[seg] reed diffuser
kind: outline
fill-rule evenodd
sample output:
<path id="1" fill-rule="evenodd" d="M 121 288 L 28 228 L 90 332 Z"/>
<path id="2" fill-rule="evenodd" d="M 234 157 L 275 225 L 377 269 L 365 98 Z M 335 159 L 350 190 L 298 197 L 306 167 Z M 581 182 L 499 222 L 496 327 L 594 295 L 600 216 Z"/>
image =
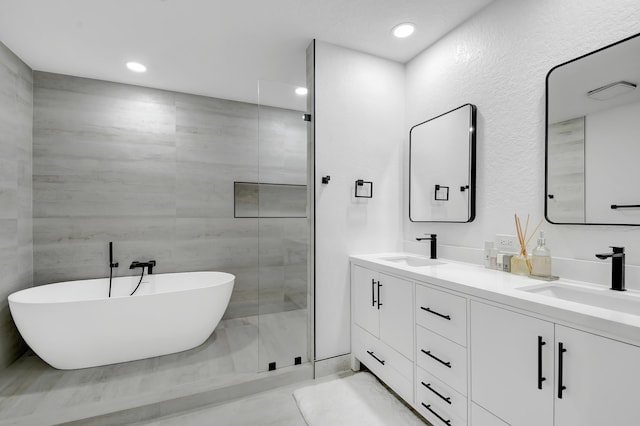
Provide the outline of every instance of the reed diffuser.
<path id="1" fill-rule="evenodd" d="M 520 246 L 520 254 L 511 257 L 511 272 L 520 275 L 530 275 L 532 270 L 532 264 L 531 259 L 527 252 L 527 247 L 531 239 L 536 233 L 542 223 L 542 219 L 529 236 L 528 233 L 528 229 L 530 217 L 528 214 L 525 226 L 523 231 L 520 219 L 517 214 L 514 214 L 517 235 Z"/>

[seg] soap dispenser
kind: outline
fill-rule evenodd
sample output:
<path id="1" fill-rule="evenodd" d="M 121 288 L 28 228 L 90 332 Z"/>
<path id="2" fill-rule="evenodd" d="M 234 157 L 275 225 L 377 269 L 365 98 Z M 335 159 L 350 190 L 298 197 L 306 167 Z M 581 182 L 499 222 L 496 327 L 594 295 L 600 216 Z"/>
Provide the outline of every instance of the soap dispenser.
<path id="1" fill-rule="evenodd" d="M 551 268 L 552 264 L 551 261 L 550 250 L 546 247 L 546 243 L 544 235 L 544 231 L 540 231 L 540 236 L 537 247 L 533 250 L 532 255 L 532 275 L 544 277 L 551 277 Z"/>

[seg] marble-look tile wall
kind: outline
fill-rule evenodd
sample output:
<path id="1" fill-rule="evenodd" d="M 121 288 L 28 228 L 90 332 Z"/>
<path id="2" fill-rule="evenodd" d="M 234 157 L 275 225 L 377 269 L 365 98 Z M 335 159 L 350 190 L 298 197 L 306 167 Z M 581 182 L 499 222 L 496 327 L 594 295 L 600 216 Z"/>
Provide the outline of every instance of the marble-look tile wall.
<path id="1" fill-rule="evenodd" d="M 20 337 L 10 315 L 7 298 L 12 292 L 32 286 L 33 282 L 32 202 L 32 128 L 33 106 L 33 81 L 32 70 L 7 48 L 4 44 L 0 43 L 0 369 L 4 368 L 24 352 L 26 346 Z"/>
<path id="2" fill-rule="evenodd" d="M 266 171 L 279 183 L 300 183 L 306 175 L 306 150 L 293 150 L 292 145 L 305 147 L 305 128 L 298 112 L 245 103 L 48 73 L 35 72 L 34 153 L 34 247 L 36 284 L 108 276 L 108 241 L 114 241 L 115 259 L 121 263 L 116 276 L 132 274 L 128 267 L 132 260 L 156 259 L 156 272 L 219 270 L 236 274 L 237 280 L 226 318 L 258 314 L 260 293 L 268 287 L 276 310 L 282 310 L 297 293 L 287 289 L 297 283 L 297 270 L 306 264 L 305 230 L 292 225 L 282 226 L 269 254 L 277 267 L 287 271 L 281 280 L 264 280 L 259 273 L 263 246 L 261 230 L 272 219 L 234 219 L 233 214 L 233 181 L 257 181 L 262 178 L 263 151 Z M 272 134 L 278 134 L 279 144 L 272 142 Z"/>

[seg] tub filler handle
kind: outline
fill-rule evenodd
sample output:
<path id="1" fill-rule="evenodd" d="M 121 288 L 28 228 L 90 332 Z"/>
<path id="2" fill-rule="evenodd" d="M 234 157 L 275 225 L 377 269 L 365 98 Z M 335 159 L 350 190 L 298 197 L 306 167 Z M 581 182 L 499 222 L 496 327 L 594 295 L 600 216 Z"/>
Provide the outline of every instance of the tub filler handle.
<path id="1" fill-rule="evenodd" d="M 153 268 L 156 264 L 156 260 L 150 260 L 146 262 L 133 261 L 130 266 L 129 269 L 141 268 L 141 274 L 140 279 L 136 287 L 130 295 L 131 297 L 137 291 L 141 284 L 144 276 L 144 271 L 146 266 L 149 275 L 151 275 Z"/>

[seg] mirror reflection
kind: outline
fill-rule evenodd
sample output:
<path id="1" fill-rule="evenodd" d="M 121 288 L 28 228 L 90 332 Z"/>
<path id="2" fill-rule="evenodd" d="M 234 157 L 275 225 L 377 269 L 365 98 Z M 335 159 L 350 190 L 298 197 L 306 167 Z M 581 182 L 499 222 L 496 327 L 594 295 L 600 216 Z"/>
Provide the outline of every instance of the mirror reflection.
<path id="1" fill-rule="evenodd" d="M 634 36 L 553 68 L 547 77 L 546 195 L 545 200 L 545 214 L 548 222 L 562 224 L 593 224 L 640 225 L 640 190 L 637 184 L 640 180 L 640 168 L 636 167 L 640 155 L 640 142 L 637 136 L 637 121 L 640 115 L 640 37 Z"/>
<path id="2" fill-rule="evenodd" d="M 409 210 L 410 220 L 414 222 L 471 222 L 475 216 L 475 137 L 476 107 L 471 104 L 465 104 L 453 110 L 413 126 L 410 133 Z"/>

